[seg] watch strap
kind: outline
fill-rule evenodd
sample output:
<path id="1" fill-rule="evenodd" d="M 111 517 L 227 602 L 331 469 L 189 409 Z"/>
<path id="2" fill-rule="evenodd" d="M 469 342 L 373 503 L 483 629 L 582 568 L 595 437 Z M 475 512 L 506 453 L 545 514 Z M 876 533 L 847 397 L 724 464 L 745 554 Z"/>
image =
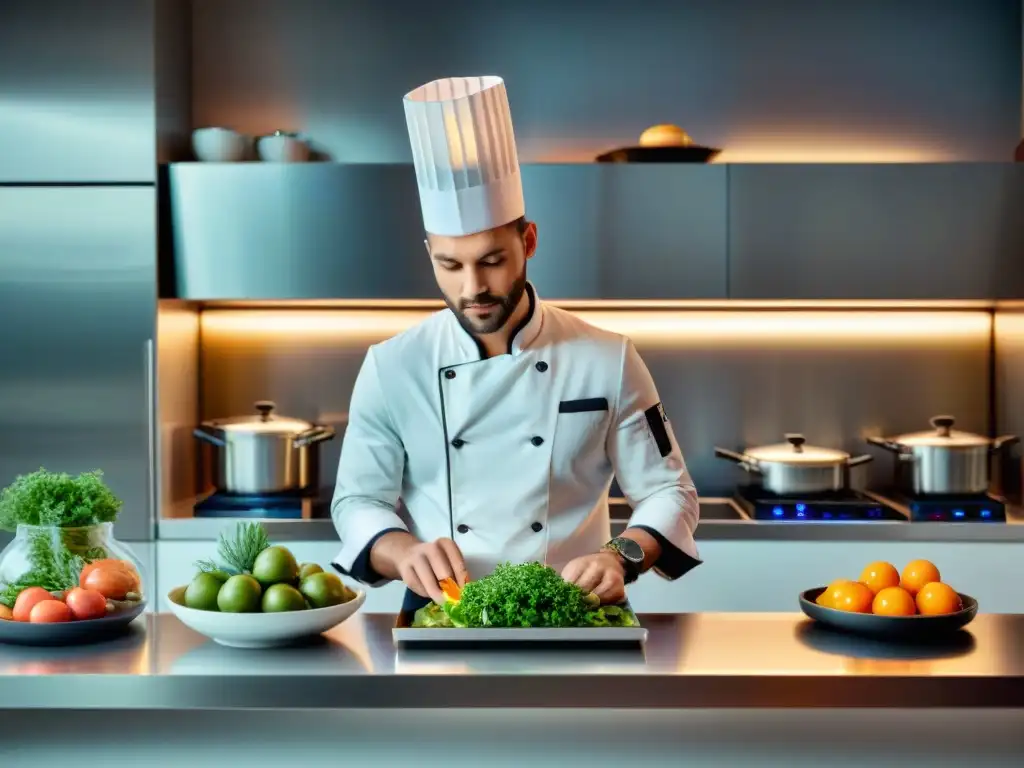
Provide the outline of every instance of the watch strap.
<path id="1" fill-rule="evenodd" d="M 638 578 L 640 574 L 640 564 L 636 563 L 624 555 L 621 547 L 616 539 L 612 539 L 602 548 L 617 555 L 624 569 L 624 583 L 629 584 L 635 582 Z"/>

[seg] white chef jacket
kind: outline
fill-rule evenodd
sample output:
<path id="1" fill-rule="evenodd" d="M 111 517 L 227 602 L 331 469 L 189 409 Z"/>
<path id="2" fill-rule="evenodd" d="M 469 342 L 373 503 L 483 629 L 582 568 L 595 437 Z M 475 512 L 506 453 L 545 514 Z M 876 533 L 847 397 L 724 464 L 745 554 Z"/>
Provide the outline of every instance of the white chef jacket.
<path id="1" fill-rule="evenodd" d="M 471 579 L 488 575 L 498 563 L 541 561 L 558 569 L 573 558 L 598 551 L 611 538 L 608 496 L 613 475 L 633 511 L 628 525 L 644 527 L 662 542 L 663 555 L 654 569 L 665 578 L 676 579 L 701 561 L 693 538 L 699 515 L 697 494 L 649 372 L 628 338 L 590 325 L 567 311 L 542 303 L 529 283 L 530 313 L 511 338 L 509 353 L 486 359 L 479 345 L 448 308 L 368 350 L 354 387 L 330 511 L 342 545 L 334 561 L 340 571 L 351 574 L 379 536 L 390 530 L 407 530 L 422 541 L 452 537 L 464 555 Z M 360 577 L 374 587 L 387 581 L 373 572 Z"/>

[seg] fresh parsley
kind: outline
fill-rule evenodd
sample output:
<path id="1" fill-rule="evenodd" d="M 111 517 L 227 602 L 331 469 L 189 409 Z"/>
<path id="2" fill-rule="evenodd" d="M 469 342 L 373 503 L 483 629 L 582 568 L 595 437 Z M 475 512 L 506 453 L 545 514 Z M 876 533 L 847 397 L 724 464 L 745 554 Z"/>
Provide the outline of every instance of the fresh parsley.
<path id="1" fill-rule="evenodd" d="M 588 594 L 577 586 L 564 580 L 558 572 L 547 566 L 535 562 L 522 564 L 501 564 L 488 576 L 468 583 L 462 588 L 460 600 L 447 611 L 423 610 L 416 616 L 421 626 L 446 626 L 524 628 L 552 628 L 610 626 L 633 626 L 636 620 L 628 609 L 618 606 L 597 606 Z"/>

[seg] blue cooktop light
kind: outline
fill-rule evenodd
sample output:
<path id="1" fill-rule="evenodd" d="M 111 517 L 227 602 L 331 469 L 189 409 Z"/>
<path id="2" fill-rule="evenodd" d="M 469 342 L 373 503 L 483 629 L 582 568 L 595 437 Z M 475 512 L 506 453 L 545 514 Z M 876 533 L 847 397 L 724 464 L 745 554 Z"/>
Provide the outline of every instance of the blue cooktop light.
<path id="1" fill-rule="evenodd" d="M 782 517 L 784 513 L 782 507 L 775 506 L 773 510 L 773 515 L 776 517 Z"/>

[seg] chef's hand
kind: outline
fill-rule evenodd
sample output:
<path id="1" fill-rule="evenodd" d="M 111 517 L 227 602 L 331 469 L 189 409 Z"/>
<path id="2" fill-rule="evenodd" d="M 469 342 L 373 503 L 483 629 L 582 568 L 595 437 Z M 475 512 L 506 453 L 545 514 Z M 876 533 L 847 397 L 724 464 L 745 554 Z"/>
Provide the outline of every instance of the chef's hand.
<path id="1" fill-rule="evenodd" d="M 438 583 L 446 578 L 452 578 L 460 587 L 465 585 L 469 577 L 463 555 L 455 542 L 447 537 L 423 543 L 407 532 L 395 532 L 383 535 L 371 551 L 371 563 L 377 572 L 392 578 L 398 577 L 416 594 L 430 599 L 439 605 L 445 604 L 445 597 Z"/>
<path id="2" fill-rule="evenodd" d="M 595 593 L 601 600 L 602 604 L 613 604 L 621 602 L 625 599 L 625 570 L 618 555 L 608 550 L 575 558 L 567 563 L 562 572 L 562 576 L 565 580 L 575 584 L 585 591 Z"/>

